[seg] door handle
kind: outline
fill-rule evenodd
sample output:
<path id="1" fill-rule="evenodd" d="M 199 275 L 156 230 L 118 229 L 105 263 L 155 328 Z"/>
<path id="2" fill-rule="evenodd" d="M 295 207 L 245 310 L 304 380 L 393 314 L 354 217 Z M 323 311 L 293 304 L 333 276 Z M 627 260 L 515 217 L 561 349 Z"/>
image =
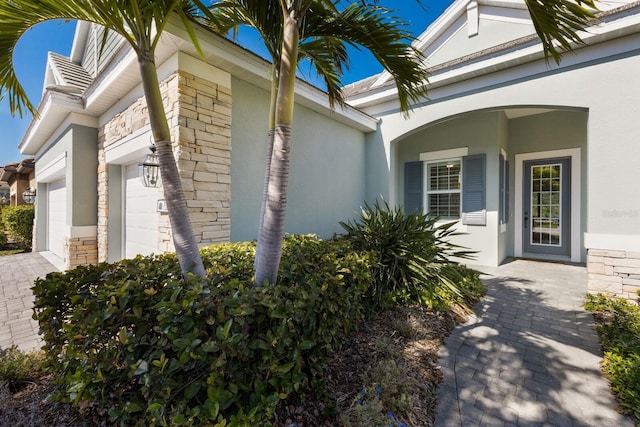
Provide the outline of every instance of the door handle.
<path id="1" fill-rule="evenodd" d="M 525 212 L 524 215 L 524 228 L 528 228 L 528 221 L 529 219 L 528 212 Z"/>

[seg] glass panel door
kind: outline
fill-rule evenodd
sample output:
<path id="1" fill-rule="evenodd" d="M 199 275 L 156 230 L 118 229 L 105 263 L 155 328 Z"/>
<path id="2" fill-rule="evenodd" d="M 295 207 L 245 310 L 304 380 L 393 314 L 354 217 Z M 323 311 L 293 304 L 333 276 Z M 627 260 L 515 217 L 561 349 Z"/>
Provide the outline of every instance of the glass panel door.
<path id="1" fill-rule="evenodd" d="M 524 252 L 537 254 L 570 255 L 570 159 L 566 158 L 540 160 L 524 162 L 524 172 L 523 205 L 524 209 L 523 230 Z"/>

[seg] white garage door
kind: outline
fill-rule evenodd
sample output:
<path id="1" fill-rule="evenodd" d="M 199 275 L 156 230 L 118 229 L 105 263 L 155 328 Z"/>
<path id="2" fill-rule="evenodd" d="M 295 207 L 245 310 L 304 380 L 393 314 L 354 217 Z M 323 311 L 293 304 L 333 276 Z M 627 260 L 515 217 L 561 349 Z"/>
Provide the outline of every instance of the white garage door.
<path id="1" fill-rule="evenodd" d="M 66 220 L 66 190 L 65 179 L 51 183 L 48 185 L 48 208 L 47 210 L 48 250 L 60 258 L 64 260 L 64 244 L 67 227 Z"/>
<path id="2" fill-rule="evenodd" d="M 125 208 L 124 228 L 125 258 L 134 258 L 137 254 L 146 255 L 153 253 L 158 253 L 158 215 L 157 211 L 158 189 L 154 188 L 147 188 L 143 186 L 138 176 L 138 164 L 126 166 L 126 178 L 124 202 Z"/>

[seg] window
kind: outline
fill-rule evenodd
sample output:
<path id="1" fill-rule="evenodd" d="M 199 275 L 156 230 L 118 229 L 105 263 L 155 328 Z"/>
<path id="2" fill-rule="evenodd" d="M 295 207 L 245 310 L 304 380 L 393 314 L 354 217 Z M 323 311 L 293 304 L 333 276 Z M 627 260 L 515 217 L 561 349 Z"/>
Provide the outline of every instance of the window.
<path id="1" fill-rule="evenodd" d="M 434 215 L 439 216 L 444 219 L 456 219 L 460 217 L 461 197 L 461 181 L 462 183 L 461 159 L 450 159 L 445 161 L 429 162 L 426 163 L 426 211 Z"/>
<path id="2" fill-rule="evenodd" d="M 404 172 L 404 204 L 406 213 L 417 211 L 426 212 L 439 216 L 445 220 L 460 219 L 463 225 L 486 225 L 486 154 L 467 155 L 467 147 L 432 152 L 421 153 L 419 161 L 412 161 L 405 163 Z"/>

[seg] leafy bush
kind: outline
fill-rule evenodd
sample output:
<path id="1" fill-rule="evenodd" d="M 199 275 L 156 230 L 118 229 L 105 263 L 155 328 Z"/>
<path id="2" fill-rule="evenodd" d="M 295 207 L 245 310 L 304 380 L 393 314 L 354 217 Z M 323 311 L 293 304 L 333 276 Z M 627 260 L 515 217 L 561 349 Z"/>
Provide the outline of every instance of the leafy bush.
<path id="1" fill-rule="evenodd" d="M 4 349 L 0 349 L 0 381 L 6 384 L 10 390 L 15 391 L 19 389 L 27 382 L 32 381 L 38 377 L 42 371 L 41 366 L 43 362 L 43 354 L 39 352 L 24 352 L 20 350 L 15 346 Z"/>
<path id="2" fill-rule="evenodd" d="M 370 252 L 375 259 L 372 273 L 373 283 L 368 296 L 372 309 L 387 308 L 399 303 L 421 303 L 433 308 L 444 309 L 448 307 L 451 301 L 466 296 L 466 290 L 480 286 L 476 273 L 471 270 L 461 267 L 451 259 L 454 257 L 468 259 L 474 253 L 447 241 L 450 237 L 456 234 L 452 229 L 454 222 L 437 226 L 438 218 L 420 213 L 413 213 L 405 215 L 399 207 L 392 209 L 386 201 L 381 205 L 377 200 L 373 207 L 366 203 L 356 221 L 341 222 L 355 248 L 364 251 Z M 466 280 L 473 282 L 463 287 L 458 285 Z"/>
<path id="3" fill-rule="evenodd" d="M 2 203 L 0 203 L 0 248 L 8 243 L 7 242 L 7 236 L 5 233 L 5 229 L 4 224 L 2 220 L 2 212 L 4 208 L 6 205 Z"/>
<path id="4" fill-rule="evenodd" d="M 599 320 L 597 327 L 600 339 L 605 355 L 602 367 L 605 374 L 611 382 L 612 388 L 621 400 L 624 407 L 640 422 L 640 308 L 636 303 L 623 299 L 599 294 L 595 295 L 587 295 L 586 309 L 593 312 Z"/>
<path id="5" fill-rule="evenodd" d="M 10 206 L 2 208 L 2 221 L 4 226 L 16 243 L 27 249 L 32 243 L 32 237 L 34 217 L 34 205 L 21 205 L 19 206 Z"/>
<path id="6" fill-rule="evenodd" d="M 53 273 L 35 283 L 35 315 L 43 332 L 48 356 L 47 362 L 63 386 L 57 397 L 109 416 L 113 422 L 130 425 L 266 425 L 277 403 L 294 391 L 301 394 L 309 387 L 320 383 L 320 373 L 327 360 L 363 314 L 361 298 L 370 282 L 369 266 L 364 258 L 353 252 L 349 242 L 336 240 L 323 241 L 310 236 L 294 236 L 285 240 L 279 284 L 254 288 L 249 273 L 256 245 L 248 243 L 216 245 L 201 251 L 210 278 L 206 282 L 193 277 L 181 282 L 178 263 L 173 255 L 139 257 L 109 265 L 83 266 L 65 273 Z"/>

